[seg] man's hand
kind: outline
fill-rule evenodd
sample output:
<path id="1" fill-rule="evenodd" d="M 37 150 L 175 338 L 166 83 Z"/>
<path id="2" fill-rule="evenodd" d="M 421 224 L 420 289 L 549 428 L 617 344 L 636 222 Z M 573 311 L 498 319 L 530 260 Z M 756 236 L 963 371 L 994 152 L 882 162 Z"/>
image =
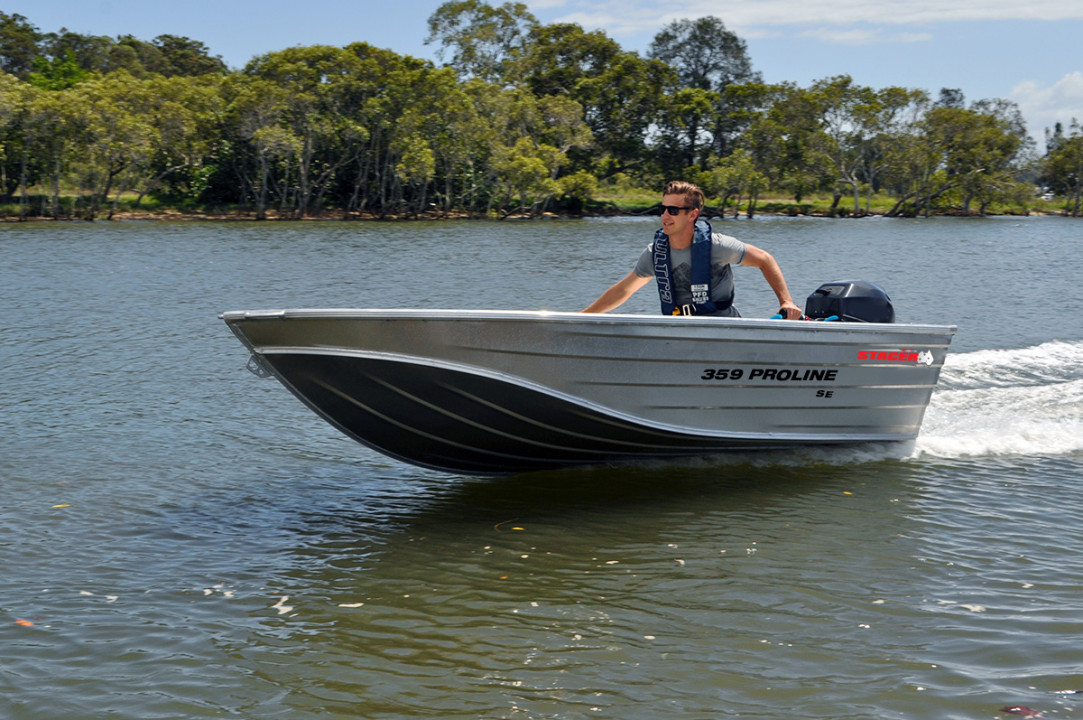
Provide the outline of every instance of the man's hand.
<path id="1" fill-rule="evenodd" d="M 799 320 L 803 319 L 804 315 L 802 310 L 792 302 L 787 302 L 782 305 L 780 312 L 785 318 L 791 320 Z"/>

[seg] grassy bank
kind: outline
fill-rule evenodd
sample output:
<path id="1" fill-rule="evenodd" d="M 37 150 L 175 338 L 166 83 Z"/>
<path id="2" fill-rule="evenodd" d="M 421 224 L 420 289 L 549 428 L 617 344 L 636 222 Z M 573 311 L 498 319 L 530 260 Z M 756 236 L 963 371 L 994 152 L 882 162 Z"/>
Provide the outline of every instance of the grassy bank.
<path id="1" fill-rule="evenodd" d="M 202 204 L 187 200 L 179 201 L 147 195 L 140 199 L 135 193 L 127 193 L 98 208 L 90 218 L 90 200 L 87 196 L 74 194 L 61 195 L 59 206 L 60 220 L 126 220 L 130 219 L 161 220 L 199 219 L 204 220 L 255 220 L 256 214 L 251 207 L 229 204 Z M 550 216 L 610 216 L 650 214 L 661 199 L 656 191 L 638 188 L 609 186 L 601 188 L 592 198 L 572 209 L 555 202 L 550 203 L 544 214 Z M 849 217 L 855 215 L 852 197 L 844 197 L 832 213 L 832 196 L 824 194 L 803 198 L 799 203 L 791 197 L 768 195 L 757 198 L 752 215 L 812 216 L 817 217 Z M 32 194 L 23 202 L 0 203 L 0 220 L 52 220 L 54 212 L 51 198 L 43 194 Z M 1064 214 L 1063 200 L 1046 200 L 1036 197 L 1025 205 L 987 207 L 987 215 Z M 881 193 L 872 197 L 866 214 L 864 197 L 857 216 L 886 214 L 894 207 L 895 199 Z M 357 213 L 347 215 L 347 219 L 408 219 L 420 217 L 412 214 L 388 214 Z M 737 204 L 730 200 L 725 209 L 725 217 L 748 217 L 749 205 L 746 199 Z M 460 212 L 446 213 L 435 210 L 420 216 L 428 219 L 463 218 L 468 215 Z M 344 212 L 331 208 L 319 216 L 309 216 L 305 219 L 344 219 Z M 292 215 L 269 208 L 267 220 L 293 219 Z M 708 216 L 719 217 L 723 210 L 716 200 L 707 204 Z M 935 210 L 933 215 L 958 215 L 957 211 Z M 500 218 L 502 214 L 494 213 L 492 218 Z M 511 213 L 517 218 L 525 213 Z"/>
<path id="2" fill-rule="evenodd" d="M 862 217 L 868 215 L 885 215 L 895 207 L 896 198 L 886 194 L 876 193 L 867 201 L 863 194 L 856 214 L 852 196 L 843 196 L 832 211 L 833 197 L 829 194 L 821 194 L 805 197 L 796 202 L 792 197 L 770 194 L 760 196 L 753 207 L 753 215 L 775 215 L 829 217 Z M 618 208 L 627 214 L 637 214 L 647 211 L 660 201 L 658 193 L 651 191 L 622 189 L 597 192 L 593 201 L 601 211 L 607 206 Z M 1056 214 L 1064 212 L 1064 201 L 1055 199 L 1048 201 L 1036 197 L 1024 205 L 995 205 L 986 209 L 986 215 Z M 744 198 L 738 205 L 731 199 L 725 207 L 725 217 L 748 217 L 749 201 Z M 723 212 L 716 199 L 709 199 L 707 205 L 710 214 L 719 215 Z M 934 209 L 932 215 L 959 215 L 958 211 Z"/>

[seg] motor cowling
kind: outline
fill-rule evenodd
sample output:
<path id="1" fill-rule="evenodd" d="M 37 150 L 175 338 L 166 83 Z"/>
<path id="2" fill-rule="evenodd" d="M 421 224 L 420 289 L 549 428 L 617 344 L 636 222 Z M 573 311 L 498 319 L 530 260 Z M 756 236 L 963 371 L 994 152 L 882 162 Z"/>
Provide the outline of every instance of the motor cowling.
<path id="1" fill-rule="evenodd" d="M 888 295 L 878 284 L 867 281 L 840 281 L 823 284 L 807 298 L 804 312 L 808 318 L 823 320 L 833 316 L 842 321 L 854 322 L 893 323 L 895 318 L 894 308 Z"/>

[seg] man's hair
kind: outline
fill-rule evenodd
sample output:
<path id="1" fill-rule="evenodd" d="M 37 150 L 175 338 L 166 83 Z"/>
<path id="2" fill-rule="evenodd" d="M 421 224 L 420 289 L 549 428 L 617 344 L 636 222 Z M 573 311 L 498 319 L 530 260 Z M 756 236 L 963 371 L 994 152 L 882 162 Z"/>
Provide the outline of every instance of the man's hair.
<path id="1" fill-rule="evenodd" d="M 705 201 L 705 196 L 702 190 L 695 184 L 685 181 L 670 181 L 666 185 L 663 191 L 663 195 L 668 195 L 672 194 L 684 196 L 687 202 L 693 207 L 697 209 L 702 209 Z"/>

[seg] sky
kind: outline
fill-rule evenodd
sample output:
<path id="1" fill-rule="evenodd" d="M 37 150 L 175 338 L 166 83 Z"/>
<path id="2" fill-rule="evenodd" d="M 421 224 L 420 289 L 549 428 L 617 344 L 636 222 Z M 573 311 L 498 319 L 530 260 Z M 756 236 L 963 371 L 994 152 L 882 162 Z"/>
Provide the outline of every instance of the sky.
<path id="1" fill-rule="evenodd" d="M 1042 150 L 1045 129 L 1083 117 L 1083 0 L 522 0 L 541 23 L 575 22 L 588 31 L 601 30 L 627 50 L 645 54 L 654 35 L 667 24 L 679 19 L 715 16 L 747 43 L 753 67 L 769 82 L 793 82 L 802 87 L 835 75 L 850 75 L 857 83 L 875 88 L 898 86 L 925 90 L 936 96 L 941 88 L 961 89 L 968 101 L 1002 98 L 1017 102 Z M 320 44 L 342 46 L 358 41 L 440 63 L 437 45 L 425 45 L 428 18 L 444 0 L 305 0 L 188 0 L 184 2 L 156 2 L 152 0 L 0 0 L 0 12 L 22 15 L 44 33 L 66 28 L 77 33 L 110 36 L 131 35 L 147 41 L 166 33 L 201 41 L 232 68 L 241 68 L 254 56 L 290 47 Z"/>

